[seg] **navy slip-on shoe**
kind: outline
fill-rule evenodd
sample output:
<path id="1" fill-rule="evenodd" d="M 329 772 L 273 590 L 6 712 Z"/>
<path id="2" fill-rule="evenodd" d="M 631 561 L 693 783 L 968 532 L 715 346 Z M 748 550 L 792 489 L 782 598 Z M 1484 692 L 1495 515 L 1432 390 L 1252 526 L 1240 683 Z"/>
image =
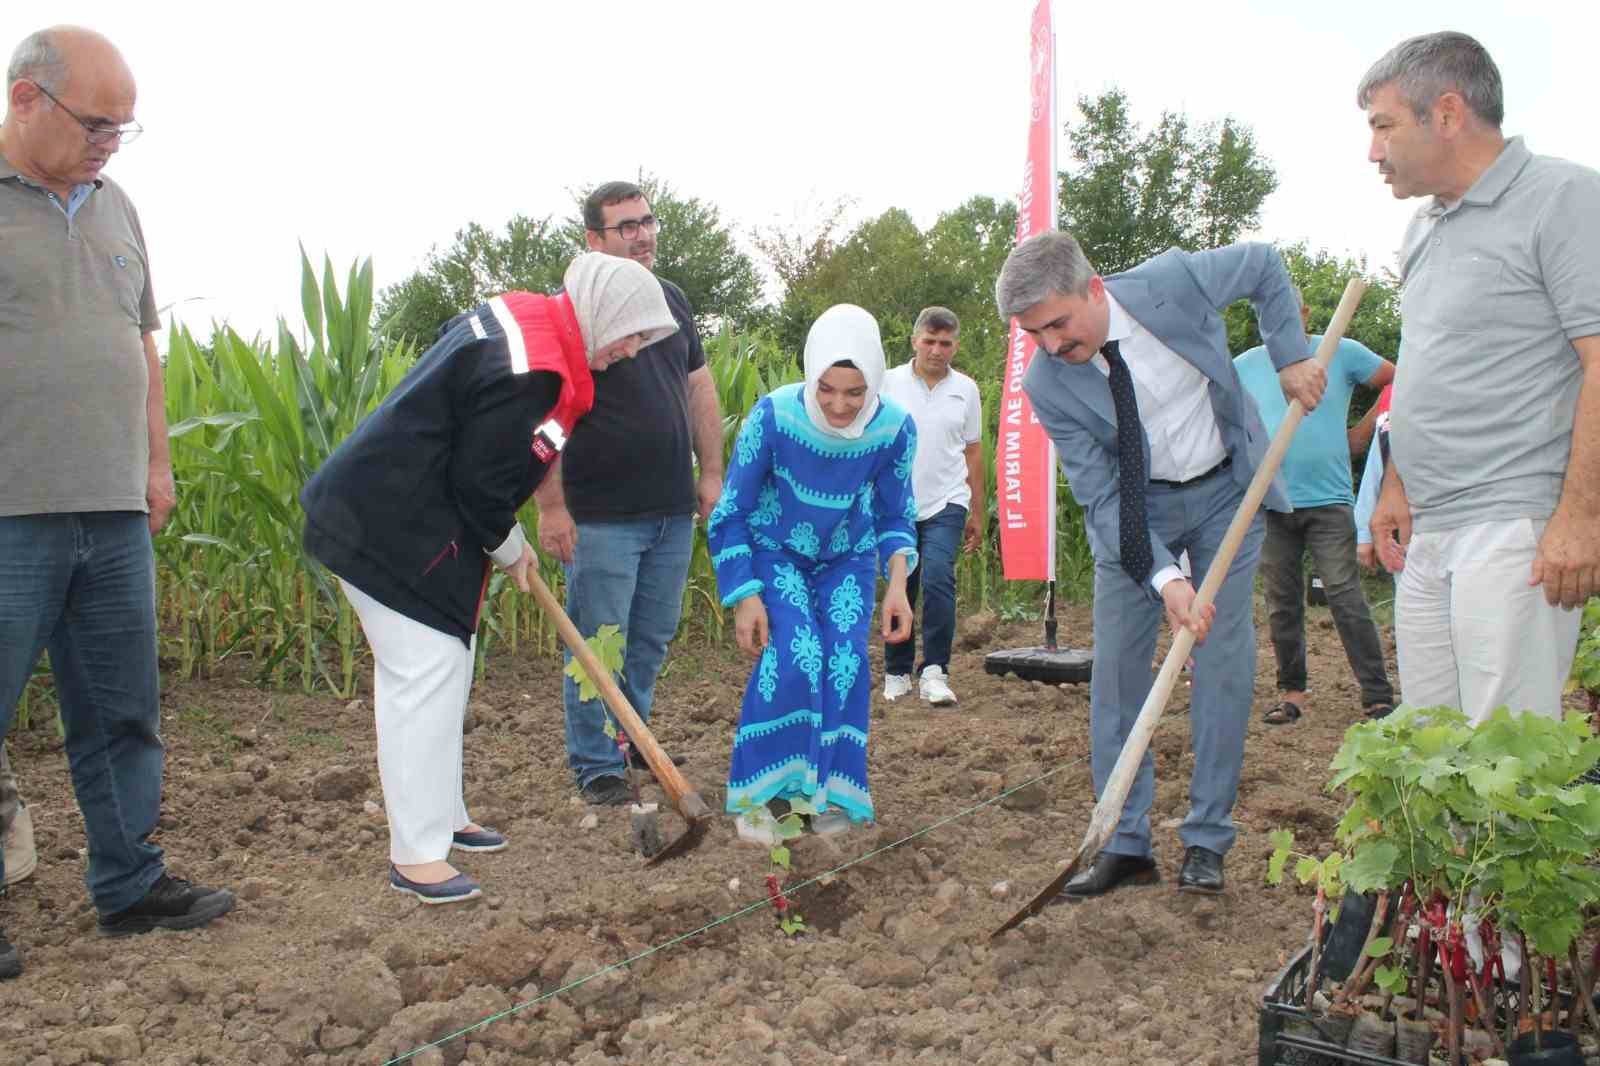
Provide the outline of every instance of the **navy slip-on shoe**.
<path id="1" fill-rule="evenodd" d="M 405 877 L 391 864 L 389 875 L 389 884 L 392 889 L 412 895 L 425 904 L 442 904 L 466 901 L 481 896 L 481 888 L 476 881 L 464 874 L 459 874 L 443 882 L 428 884 L 414 882 Z"/>
<path id="2" fill-rule="evenodd" d="M 451 850 L 482 853 L 501 851 L 508 847 L 508 839 L 502 834 L 487 827 L 472 831 L 465 830 L 454 832 L 452 836 Z"/>

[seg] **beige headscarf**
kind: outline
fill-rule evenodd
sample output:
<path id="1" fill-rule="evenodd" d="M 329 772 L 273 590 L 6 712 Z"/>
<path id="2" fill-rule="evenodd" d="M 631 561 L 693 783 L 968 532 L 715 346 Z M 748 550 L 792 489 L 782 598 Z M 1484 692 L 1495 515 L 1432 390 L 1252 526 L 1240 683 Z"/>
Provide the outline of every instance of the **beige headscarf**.
<path id="1" fill-rule="evenodd" d="M 885 361 L 879 329 L 872 315 L 859 306 L 840 303 L 828 309 L 816 320 L 808 333 L 803 355 L 805 407 L 812 422 L 821 433 L 846 439 L 858 439 L 879 407 L 879 392 L 885 371 Z M 842 360 L 847 360 L 863 374 L 867 388 L 866 401 L 854 420 L 844 428 L 830 425 L 817 400 L 818 382 L 827 369 Z"/>
<path id="2" fill-rule="evenodd" d="M 596 252 L 587 252 L 574 259 L 565 272 L 564 287 L 571 300 L 587 350 L 591 355 L 634 333 L 644 333 L 643 347 L 676 333 L 678 326 L 669 309 L 661 286 L 651 271 L 633 260 Z"/>

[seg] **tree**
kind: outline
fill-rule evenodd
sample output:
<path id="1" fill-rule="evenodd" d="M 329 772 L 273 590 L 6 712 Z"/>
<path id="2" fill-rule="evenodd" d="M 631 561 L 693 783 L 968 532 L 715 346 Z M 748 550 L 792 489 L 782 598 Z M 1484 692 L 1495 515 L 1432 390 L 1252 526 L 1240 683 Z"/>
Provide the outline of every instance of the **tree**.
<path id="1" fill-rule="evenodd" d="M 1012 245 L 1016 223 L 1016 204 L 978 196 L 941 215 L 927 231 L 922 231 L 906 212 L 896 207 L 864 222 L 839 241 L 831 236 L 841 214 L 837 208 L 822 226 L 803 235 L 763 231 L 755 240 L 787 288 L 773 321 L 778 341 L 785 349 L 799 353 L 811 324 L 828 306 L 845 301 L 863 306 L 877 318 L 890 363 L 900 363 L 909 355 L 911 331 L 920 309 L 935 304 L 953 310 L 962 321 L 960 365 L 976 378 L 992 356 L 997 367 L 1006 331 L 993 306 L 993 282 Z"/>
<path id="2" fill-rule="evenodd" d="M 758 314 L 762 283 L 751 257 L 739 248 L 730 227 L 724 224 L 718 207 L 697 197 L 679 195 L 664 181 L 651 175 L 641 175 L 638 182 L 661 225 L 655 271 L 681 288 L 689 300 L 702 331 L 725 320 L 736 327 L 750 323 Z M 585 247 L 585 233 L 581 211 L 585 191 L 576 197 L 575 213 L 564 229 L 576 247 Z"/>
<path id="3" fill-rule="evenodd" d="M 1399 282 L 1390 271 L 1371 272 L 1364 257 L 1340 259 L 1324 249 L 1311 253 L 1303 241 L 1280 249 L 1290 275 L 1310 310 L 1308 334 L 1321 334 L 1327 329 L 1349 279 L 1359 276 L 1366 280 L 1369 286 L 1344 336 L 1360 342 L 1379 355 L 1394 362 L 1398 356 L 1400 341 Z M 1223 315 L 1231 351 L 1237 354 L 1262 343 L 1254 313 L 1247 301 L 1239 301 L 1226 308 Z M 1358 423 L 1377 400 L 1378 391 L 1359 385 L 1352 396 L 1347 418 L 1349 426 Z M 1354 474 L 1358 483 L 1365 463 L 1365 454 L 1353 457 Z"/>
<path id="4" fill-rule="evenodd" d="M 1060 178 L 1060 215 L 1063 227 L 1078 239 L 1093 266 L 1104 275 L 1124 270 L 1172 246 L 1191 250 L 1224 246 L 1257 225 L 1262 203 L 1278 184 L 1272 167 L 1256 150 L 1253 133 L 1230 118 L 1218 123 L 1192 124 L 1186 116 L 1166 111 L 1148 133 L 1130 118 L 1126 94 L 1113 88 L 1096 98 L 1079 98 L 1083 122 L 1067 127 L 1074 162 Z"/>
<path id="5" fill-rule="evenodd" d="M 1400 326 L 1398 281 L 1390 271 L 1372 272 L 1365 258 L 1338 258 L 1326 250 L 1311 252 L 1303 241 L 1280 249 L 1290 274 L 1310 310 L 1308 333 L 1319 334 L 1326 330 L 1349 279 L 1360 276 L 1366 280 L 1369 286 L 1344 336 L 1359 341 L 1378 354 L 1392 361 L 1397 357 L 1400 340 Z M 1250 304 L 1240 301 L 1225 311 L 1230 347 L 1236 354 L 1262 342 Z"/>
<path id="6" fill-rule="evenodd" d="M 445 321 L 498 293 L 516 289 L 547 293 L 560 286 L 566 266 L 585 246 L 580 196 L 572 214 L 559 222 L 515 215 L 499 234 L 475 222 L 458 231 L 448 251 L 431 250 L 421 270 L 381 293 L 376 318 L 389 337 L 409 337 L 424 345 L 431 343 Z M 686 293 L 703 330 L 725 320 L 740 326 L 759 314 L 760 280 L 750 256 L 739 250 L 717 207 L 697 198 L 678 196 L 664 183 L 645 176 L 640 182 L 662 226 L 655 272 L 679 285 Z"/>
<path id="7" fill-rule="evenodd" d="M 393 339 L 407 338 L 424 347 L 432 343 L 442 325 L 457 314 L 478 306 L 491 296 L 514 289 L 545 292 L 558 286 L 575 250 L 567 236 L 551 225 L 550 218 L 536 219 L 517 214 L 507 224 L 503 234 L 495 234 L 475 222 L 456 232 L 453 245 L 446 251 L 431 250 L 423 267 L 405 280 L 382 291 L 376 314 L 379 328 Z"/>

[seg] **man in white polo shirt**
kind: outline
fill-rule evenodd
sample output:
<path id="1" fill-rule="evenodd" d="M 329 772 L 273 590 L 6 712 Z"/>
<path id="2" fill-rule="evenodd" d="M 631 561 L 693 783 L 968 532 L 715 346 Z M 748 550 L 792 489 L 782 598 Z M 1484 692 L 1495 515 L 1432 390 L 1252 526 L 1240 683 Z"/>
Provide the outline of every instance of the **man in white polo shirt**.
<path id="1" fill-rule="evenodd" d="M 950 309 L 934 306 L 920 311 L 912 335 L 913 360 L 885 373 L 881 392 L 912 414 L 918 437 L 913 473 L 913 491 L 917 506 L 919 565 L 907 580 L 907 594 L 914 611 L 923 589 L 923 653 L 919 685 L 920 697 L 934 706 L 949 706 L 958 702 L 948 683 L 950 654 L 956 618 L 955 561 L 958 541 L 966 551 L 975 551 L 981 542 L 986 512 L 985 484 L 981 456 L 981 402 L 975 381 L 950 366 L 959 347 L 959 319 Z M 916 642 L 914 629 L 910 639 L 885 646 L 885 700 L 893 701 L 911 690 Z"/>

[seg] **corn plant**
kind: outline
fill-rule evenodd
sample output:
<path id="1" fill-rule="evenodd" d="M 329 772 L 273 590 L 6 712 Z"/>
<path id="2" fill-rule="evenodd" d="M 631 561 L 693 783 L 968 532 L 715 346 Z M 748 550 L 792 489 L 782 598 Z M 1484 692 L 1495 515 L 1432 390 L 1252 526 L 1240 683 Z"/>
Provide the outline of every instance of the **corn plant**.
<path id="1" fill-rule="evenodd" d="M 180 504 L 157 542 L 163 614 L 176 640 L 182 672 L 209 674 L 226 658 L 247 650 L 261 680 L 281 684 L 295 678 L 308 690 L 321 685 L 346 694 L 354 689 L 355 629 L 348 605 L 322 570 L 305 557 L 299 543 L 304 520 L 297 496 L 307 479 L 349 432 L 397 383 L 413 358 L 408 345 L 377 346 L 369 335 L 373 278 L 370 262 L 351 268 L 342 301 L 330 262 L 325 263 L 321 286 L 302 250 L 302 302 L 306 326 L 304 345 L 280 320 L 276 346 L 246 341 L 226 326 L 215 328 L 209 345 L 200 346 L 186 328 L 174 326 L 169 338 L 166 371 L 167 412 Z"/>

